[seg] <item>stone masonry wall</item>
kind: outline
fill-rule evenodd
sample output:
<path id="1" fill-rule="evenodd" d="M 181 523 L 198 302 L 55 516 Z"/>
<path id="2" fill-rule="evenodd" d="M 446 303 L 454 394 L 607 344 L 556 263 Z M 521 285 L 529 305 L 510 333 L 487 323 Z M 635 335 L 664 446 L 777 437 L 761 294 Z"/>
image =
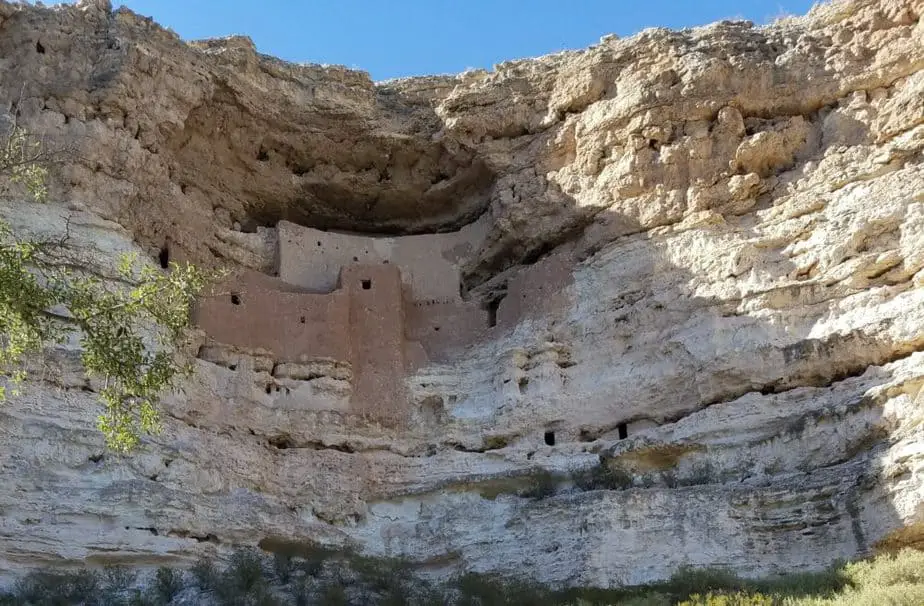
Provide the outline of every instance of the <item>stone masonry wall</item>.
<path id="1" fill-rule="evenodd" d="M 349 293 L 340 291 L 322 295 L 309 293 L 287 292 L 285 286 L 278 280 L 251 270 L 243 270 L 216 287 L 215 294 L 199 301 L 194 317 L 195 323 L 215 341 L 242 348 L 267 350 L 282 360 L 295 361 L 314 358 L 350 359 L 350 340 Z"/>
<path id="2" fill-rule="evenodd" d="M 394 264 L 401 268 L 403 281 L 409 289 L 409 299 L 420 301 L 459 302 L 460 261 L 478 250 L 486 232 L 486 225 L 483 221 L 475 222 L 456 232 L 396 237 L 374 237 L 362 235 L 330 232 L 304 227 L 282 220 L 278 225 L 279 235 L 279 276 L 283 281 L 316 292 L 329 292 L 335 288 L 342 267 L 358 264 Z"/>

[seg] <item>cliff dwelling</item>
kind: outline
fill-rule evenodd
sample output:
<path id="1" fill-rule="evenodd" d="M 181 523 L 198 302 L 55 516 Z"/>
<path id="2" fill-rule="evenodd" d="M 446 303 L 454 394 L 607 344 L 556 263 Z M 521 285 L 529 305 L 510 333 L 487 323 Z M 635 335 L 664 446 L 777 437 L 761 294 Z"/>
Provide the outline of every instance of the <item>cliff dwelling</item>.
<path id="1" fill-rule="evenodd" d="M 462 300 L 460 284 L 460 262 L 480 245 L 485 233 L 480 222 L 451 233 L 386 237 L 378 237 L 318 230 L 283 221 L 278 224 L 274 276 L 248 269 L 235 273 L 216 288 L 216 294 L 199 301 L 194 320 L 212 342 L 248 351 L 263 350 L 279 364 L 305 364 L 323 360 L 348 365 L 351 388 L 350 403 L 351 411 L 390 422 L 401 422 L 406 396 L 403 385 L 408 372 L 429 362 L 445 360 L 491 331 L 514 323 L 512 316 L 498 324 L 498 300 L 488 304 Z"/>
<path id="2" fill-rule="evenodd" d="M 0 409 L 3 448 L 0 469 L 0 584 L 46 566 L 68 571 L 112 565 L 183 568 L 277 541 L 408 563 L 431 578 L 483 573 L 552 585 L 602 588 L 662 581 L 682 569 L 724 567 L 746 578 L 816 570 L 886 548 L 924 544 L 924 22 L 923 0 L 837 0 L 764 27 L 736 20 L 682 31 L 655 29 L 546 57 L 505 62 L 491 70 L 381 82 L 344 67 L 287 63 L 263 54 L 244 36 L 189 43 L 143 16 L 100 0 L 46 6 L 0 0 L 0 106 L 44 140 L 78 146 L 50 174 L 46 202 L 0 201 L 0 217 L 18 237 L 66 244 L 84 271 L 114 293 L 126 285 L 115 270 L 128 252 L 162 276 L 177 262 L 230 270 L 194 309 L 195 332 L 183 341 L 178 362 L 195 368 L 158 401 L 162 432 L 144 436 L 136 455 L 111 454 L 99 429 L 104 381 L 87 374 L 79 342 L 56 345 Z"/>

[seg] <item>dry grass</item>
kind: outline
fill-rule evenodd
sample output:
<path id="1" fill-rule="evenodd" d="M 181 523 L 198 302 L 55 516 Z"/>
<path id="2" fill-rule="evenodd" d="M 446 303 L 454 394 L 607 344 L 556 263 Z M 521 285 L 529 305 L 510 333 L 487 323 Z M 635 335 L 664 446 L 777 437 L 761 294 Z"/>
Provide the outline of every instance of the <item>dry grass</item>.
<path id="1" fill-rule="evenodd" d="M 666 470 L 676 468 L 681 458 L 690 454 L 705 451 L 704 446 L 697 444 L 662 444 L 644 447 L 625 453 L 613 458 L 611 464 L 617 465 L 632 473 L 641 473 Z"/>

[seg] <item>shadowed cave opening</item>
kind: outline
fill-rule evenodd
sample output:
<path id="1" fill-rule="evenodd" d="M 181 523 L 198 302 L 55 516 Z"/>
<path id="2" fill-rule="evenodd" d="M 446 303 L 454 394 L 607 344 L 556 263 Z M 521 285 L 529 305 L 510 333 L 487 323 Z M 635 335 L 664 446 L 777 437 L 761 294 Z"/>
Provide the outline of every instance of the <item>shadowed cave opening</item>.
<path id="1" fill-rule="evenodd" d="M 282 435 L 274 436 L 268 439 L 268 442 L 270 446 L 280 450 L 284 450 L 296 447 L 295 443 L 290 436 L 283 434 Z"/>
<path id="2" fill-rule="evenodd" d="M 158 256 L 159 265 L 163 269 L 168 269 L 170 261 L 170 254 L 168 245 L 165 244 L 160 250 Z"/>
<path id="3" fill-rule="evenodd" d="M 546 445 L 550 446 L 554 446 L 556 442 L 555 432 L 551 431 L 546 431 L 544 435 L 544 441 Z"/>

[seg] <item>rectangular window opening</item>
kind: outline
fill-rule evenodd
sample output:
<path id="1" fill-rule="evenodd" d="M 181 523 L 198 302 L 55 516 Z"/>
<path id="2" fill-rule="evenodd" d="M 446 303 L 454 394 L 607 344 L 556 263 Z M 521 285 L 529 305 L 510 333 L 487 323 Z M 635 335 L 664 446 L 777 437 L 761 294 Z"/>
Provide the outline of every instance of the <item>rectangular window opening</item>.
<path id="1" fill-rule="evenodd" d="M 626 439 L 628 435 L 628 428 L 626 423 L 621 423 L 617 426 L 618 432 L 618 436 L 620 440 Z"/>
<path id="2" fill-rule="evenodd" d="M 488 327 L 495 327 L 497 324 L 497 317 L 500 304 L 505 295 L 501 295 L 490 300 L 487 305 L 488 319 Z"/>
<path id="3" fill-rule="evenodd" d="M 371 289 L 372 281 L 369 279 L 365 279 L 361 280 L 361 285 L 363 290 L 369 290 Z"/>

